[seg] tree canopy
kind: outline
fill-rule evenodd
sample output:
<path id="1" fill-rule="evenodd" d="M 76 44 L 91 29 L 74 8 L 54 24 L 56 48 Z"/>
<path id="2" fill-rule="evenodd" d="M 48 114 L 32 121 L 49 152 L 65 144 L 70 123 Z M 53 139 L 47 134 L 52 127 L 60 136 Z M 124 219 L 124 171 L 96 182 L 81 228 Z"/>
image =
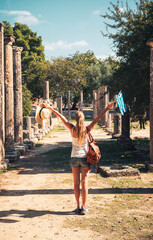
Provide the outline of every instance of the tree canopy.
<path id="1" fill-rule="evenodd" d="M 112 80 L 110 84 L 110 88 L 113 93 L 116 93 L 121 90 L 123 91 L 126 102 L 133 113 L 136 114 L 146 111 L 149 105 L 149 63 L 150 49 L 145 45 L 149 38 L 153 37 L 153 2 L 148 0 L 140 0 L 136 2 L 135 9 L 130 9 L 127 3 L 125 8 L 124 1 L 118 1 L 116 5 L 111 2 L 107 13 L 101 17 L 105 19 L 111 21 L 111 23 L 106 23 L 107 34 L 102 33 L 107 37 L 113 40 L 115 52 L 120 61 L 120 65 L 118 69 L 114 72 Z"/>
<path id="2" fill-rule="evenodd" d="M 37 36 L 37 33 L 33 32 L 27 25 L 19 23 L 15 23 L 14 27 L 12 27 L 10 23 L 6 21 L 3 21 L 4 24 L 5 34 L 15 35 L 15 41 L 14 45 L 17 46 L 23 47 L 22 55 L 21 59 L 22 65 L 22 74 L 23 90 L 22 88 L 23 94 L 23 113 L 24 115 L 28 115 L 30 111 L 31 107 L 30 108 L 31 104 L 32 97 L 42 97 L 43 95 L 43 83 L 47 64 L 45 60 L 44 47 L 42 44 L 42 38 L 39 36 Z"/>
<path id="3" fill-rule="evenodd" d="M 80 89 L 81 90 L 83 90 L 88 84 L 89 79 L 88 76 L 92 68 L 96 65 L 97 61 L 97 60 L 93 52 L 89 51 L 85 52 L 87 53 L 81 53 L 77 52 L 73 55 L 68 56 L 70 57 L 64 58 L 60 57 L 58 58 L 54 58 L 52 59 L 50 67 L 48 71 L 47 78 L 50 82 L 50 91 L 53 97 L 57 95 L 58 94 L 62 94 L 66 100 L 67 93 L 69 89 L 70 90 L 72 95 L 73 95 L 73 99 L 77 99 L 78 101 Z"/>
<path id="4" fill-rule="evenodd" d="M 113 72 L 112 68 L 115 64 L 115 60 L 109 58 L 104 61 L 98 61 L 94 54 L 91 50 L 84 53 L 77 52 L 67 57 L 61 57 L 53 58 L 49 61 L 45 60 L 44 50 L 44 46 L 42 44 L 42 38 L 37 36 L 37 33 L 33 32 L 26 24 L 15 23 L 14 28 L 9 23 L 5 21 L 5 34 L 13 34 L 15 37 L 15 41 L 14 45 L 23 47 L 22 56 L 22 78 L 24 86 L 23 87 L 23 93 L 24 115 L 29 113 L 30 107 L 29 109 L 31 98 L 39 98 L 43 97 L 43 93 L 44 81 L 48 79 L 50 86 L 50 97 L 55 97 L 59 94 L 63 96 L 64 103 L 67 104 L 67 94 L 69 89 L 71 92 L 71 100 L 75 106 L 76 102 L 78 102 L 80 90 L 84 90 L 84 103 L 91 103 L 92 99 L 92 94 L 93 90 L 98 88 L 101 85 L 105 85 L 109 83 Z"/>

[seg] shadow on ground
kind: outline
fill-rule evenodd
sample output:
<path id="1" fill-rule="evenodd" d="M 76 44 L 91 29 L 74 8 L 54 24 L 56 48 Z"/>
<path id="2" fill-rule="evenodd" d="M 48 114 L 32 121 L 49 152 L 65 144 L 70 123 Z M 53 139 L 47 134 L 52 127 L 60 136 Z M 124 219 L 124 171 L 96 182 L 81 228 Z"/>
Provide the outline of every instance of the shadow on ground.
<path id="1" fill-rule="evenodd" d="M 0 192 L 0 196 L 16 196 L 33 195 L 44 195 L 51 194 L 56 195 L 62 194 L 60 195 L 67 194 L 72 194 L 74 193 L 73 189 L 39 189 L 37 190 L 4 190 Z M 98 188 L 94 189 L 90 188 L 89 190 L 89 194 L 153 194 L 153 188 L 139 188 L 141 187 L 135 188 L 119 188 L 115 187 L 117 188 Z"/>
<path id="2" fill-rule="evenodd" d="M 76 213 L 72 211 L 51 211 L 45 210 L 47 211 L 31 210 L 25 210 L 27 211 L 19 210 L 10 210 L 6 211 L 0 211 L 0 218 L 1 216 L 0 222 L 5 223 L 14 223 L 19 221 L 17 220 L 7 219 L 3 219 L 11 215 L 17 215 L 22 218 L 33 218 L 42 216 L 50 214 L 53 215 L 73 215 Z"/>
<path id="3" fill-rule="evenodd" d="M 18 170 L 18 174 L 29 174 L 52 173 L 71 173 L 70 162 L 71 147 L 71 143 L 69 142 L 62 142 L 64 143 L 59 142 L 61 143 L 56 143 L 56 144 L 52 150 L 53 147 L 50 143 L 51 147 L 51 150 L 47 152 L 41 153 L 39 155 L 39 150 L 40 148 L 38 146 L 38 154 L 36 155 L 26 156 L 21 159 L 16 163 L 12 165 Z M 127 165 L 138 168 L 141 172 L 145 172 L 145 164 L 144 160 L 137 156 L 137 151 L 129 150 L 125 150 L 123 146 L 119 145 L 116 141 L 108 139 L 106 140 L 97 141 L 100 148 L 102 157 L 99 163 L 99 166 L 105 166 L 119 164 L 123 165 Z"/>

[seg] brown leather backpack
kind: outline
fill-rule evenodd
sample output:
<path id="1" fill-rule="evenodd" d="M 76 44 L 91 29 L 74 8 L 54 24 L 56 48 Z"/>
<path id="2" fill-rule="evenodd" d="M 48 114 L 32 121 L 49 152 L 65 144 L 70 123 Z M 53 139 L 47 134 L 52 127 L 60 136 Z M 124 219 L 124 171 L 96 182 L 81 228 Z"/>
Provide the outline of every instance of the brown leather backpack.
<path id="1" fill-rule="evenodd" d="M 97 168 L 97 163 L 98 163 L 101 157 L 100 149 L 99 148 L 97 142 L 95 142 L 90 132 L 87 132 L 89 137 L 88 141 L 89 143 L 87 155 L 86 159 L 89 164 L 95 164 Z"/>

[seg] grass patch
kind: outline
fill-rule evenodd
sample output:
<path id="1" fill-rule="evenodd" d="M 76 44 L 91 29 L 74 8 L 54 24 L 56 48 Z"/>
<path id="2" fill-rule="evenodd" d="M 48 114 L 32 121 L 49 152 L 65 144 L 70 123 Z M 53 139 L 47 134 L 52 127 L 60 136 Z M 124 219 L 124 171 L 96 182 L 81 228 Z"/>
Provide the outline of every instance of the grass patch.
<path id="1" fill-rule="evenodd" d="M 130 125 L 130 129 L 133 130 L 139 130 L 140 128 L 140 126 L 139 121 L 135 121 L 137 122 L 131 122 Z M 146 121 L 145 123 L 145 127 L 149 127 L 150 124 L 149 121 Z"/>
<path id="2" fill-rule="evenodd" d="M 50 168 L 53 169 L 54 172 L 70 172 L 71 168 L 70 170 L 70 163 L 69 165 L 70 159 L 71 147 L 64 147 L 62 148 L 54 149 L 50 151 L 49 151 L 46 153 L 42 154 L 42 157 L 49 161 L 50 165 Z"/>
<path id="3" fill-rule="evenodd" d="M 40 147 L 44 144 L 35 144 L 35 147 Z"/>
<path id="4" fill-rule="evenodd" d="M 5 171 L 4 170 L 0 170 L 0 174 L 3 174 Z"/>
<path id="5" fill-rule="evenodd" d="M 7 171 L 11 171 L 15 170 L 15 167 L 13 166 L 8 166 Z"/>
<path id="6" fill-rule="evenodd" d="M 57 132 L 64 131 L 68 130 L 67 131 L 69 130 L 63 125 L 65 124 L 60 124 L 62 123 L 55 125 L 51 131 L 50 130 L 48 134 L 52 133 L 53 132 Z"/>
<path id="7" fill-rule="evenodd" d="M 144 200 L 143 196 L 128 195 L 124 195 L 124 199 L 117 197 L 112 200 L 112 202 L 107 203 L 107 200 L 102 207 L 97 207 L 94 201 L 94 206 L 89 213 L 87 217 L 83 218 L 79 218 L 72 220 L 73 219 L 68 219 L 64 221 L 63 227 L 68 228 L 75 228 L 88 229 L 98 233 L 104 236 L 108 236 L 109 238 L 114 240 L 123 239 L 127 240 L 140 239 L 142 240 L 149 239 L 151 240 L 153 235 L 152 227 L 153 223 L 152 222 L 153 216 L 150 212 L 146 212 L 143 204 Z M 97 201 L 102 199 L 95 198 Z M 96 217 L 92 216 L 96 213 Z"/>
<path id="8" fill-rule="evenodd" d="M 10 166 L 6 167 L 8 168 L 4 170 L 0 170 L 0 175 L 3 174 L 8 171 L 12 171 L 15 170 L 15 167 L 13 166 L 8 165 Z"/>
<path id="9" fill-rule="evenodd" d="M 138 138 L 136 138 L 132 141 L 137 145 L 146 146 L 150 146 L 150 140 L 149 140 L 146 138 L 142 139 Z"/>
<path id="10" fill-rule="evenodd" d="M 137 164 L 137 161 L 135 160 L 134 153 L 133 151 L 125 151 L 124 147 L 121 145 L 117 144 L 117 142 L 116 141 L 107 139 L 106 141 L 99 141 L 98 143 L 102 156 L 100 163 L 105 166 L 110 165 L 119 164 L 130 165 L 134 166 L 133 165 Z"/>
<path id="11" fill-rule="evenodd" d="M 111 184 L 111 187 L 114 188 L 142 188 L 153 187 L 153 181 L 150 181 L 150 182 L 146 184 L 140 179 L 142 178 L 118 178 L 120 179 L 114 178 L 112 179 L 111 177 L 109 180 L 109 184 Z"/>
<path id="12" fill-rule="evenodd" d="M 127 165 L 137 168 L 142 172 L 145 172 L 145 165 L 144 161 L 136 158 L 136 151 L 125 151 L 124 147 L 119 144 L 115 141 L 113 140 L 107 139 L 104 141 L 98 141 L 98 143 L 101 153 L 102 157 L 99 163 L 99 165 L 101 165 L 105 166 L 118 164 Z M 57 170 L 62 169 L 62 171 L 70 171 L 69 162 L 71 150 L 71 147 L 64 147 L 62 148 L 54 149 L 46 153 L 43 153 L 43 157 L 45 157 L 50 163 L 51 168 Z"/>

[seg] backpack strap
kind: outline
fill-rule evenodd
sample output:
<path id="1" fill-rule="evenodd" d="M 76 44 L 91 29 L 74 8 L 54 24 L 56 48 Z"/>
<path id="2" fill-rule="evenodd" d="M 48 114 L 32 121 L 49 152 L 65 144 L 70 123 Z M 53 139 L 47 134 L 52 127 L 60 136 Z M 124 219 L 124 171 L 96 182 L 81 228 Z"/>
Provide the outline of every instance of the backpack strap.
<path id="1" fill-rule="evenodd" d="M 94 141 L 93 137 L 90 132 L 87 128 L 86 126 L 86 128 L 87 132 L 89 141 L 90 143 Z"/>

